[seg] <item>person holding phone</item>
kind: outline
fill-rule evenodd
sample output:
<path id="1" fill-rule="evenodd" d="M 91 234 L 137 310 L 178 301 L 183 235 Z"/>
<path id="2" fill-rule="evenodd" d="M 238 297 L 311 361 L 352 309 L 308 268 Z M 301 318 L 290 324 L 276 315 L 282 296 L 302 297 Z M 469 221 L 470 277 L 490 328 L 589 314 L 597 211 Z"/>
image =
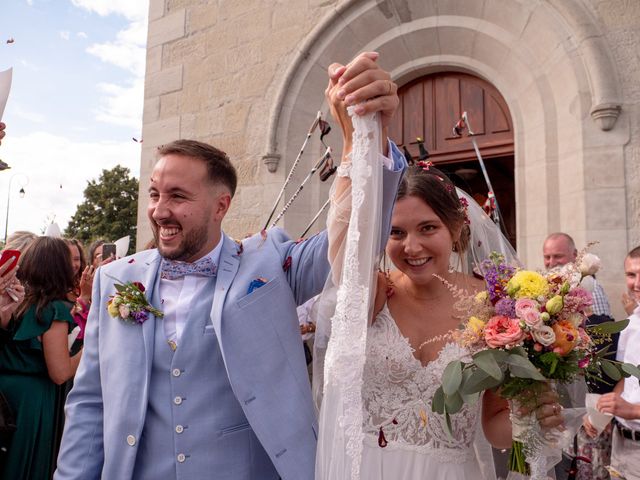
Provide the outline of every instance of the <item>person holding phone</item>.
<path id="1" fill-rule="evenodd" d="M 8 323 L 9 339 L 0 350 L 0 387 L 16 417 L 17 430 L 10 441 L 4 462 L 0 467 L 0 478 L 29 480 L 49 479 L 52 473 L 56 387 L 74 376 L 81 357 L 80 353 L 70 356 L 68 345 L 68 335 L 74 325 L 67 296 L 74 286 L 70 252 L 66 242 L 60 238 L 38 237 L 23 254 L 17 277 L 25 286 L 24 299 Z M 11 288 L 21 293 L 13 283 Z"/>

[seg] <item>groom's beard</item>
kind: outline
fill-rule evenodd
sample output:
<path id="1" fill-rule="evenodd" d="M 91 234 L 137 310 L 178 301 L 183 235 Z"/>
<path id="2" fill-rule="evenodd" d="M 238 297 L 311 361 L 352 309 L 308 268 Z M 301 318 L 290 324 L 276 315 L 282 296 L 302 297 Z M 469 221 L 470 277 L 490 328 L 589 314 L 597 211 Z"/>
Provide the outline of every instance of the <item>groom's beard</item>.
<path id="1" fill-rule="evenodd" d="M 185 261 L 195 255 L 207 241 L 207 225 L 203 225 L 197 229 L 193 230 L 186 234 L 176 250 L 172 251 L 168 251 L 163 248 L 159 235 L 160 225 L 154 224 L 153 234 L 158 250 L 162 257 L 171 260 Z"/>

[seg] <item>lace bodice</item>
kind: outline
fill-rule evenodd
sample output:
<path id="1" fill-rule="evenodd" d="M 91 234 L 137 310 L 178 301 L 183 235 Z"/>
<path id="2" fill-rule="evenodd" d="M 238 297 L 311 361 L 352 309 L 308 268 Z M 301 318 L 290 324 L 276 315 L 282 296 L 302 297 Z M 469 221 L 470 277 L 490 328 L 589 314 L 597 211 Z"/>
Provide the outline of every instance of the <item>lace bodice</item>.
<path id="1" fill-rule="evenodd" d="M 456 344 L 448 343 L 441 350 L 437 359 L 424 366 L 415 358 L 408 339 L 402 335 L 385 304 L 368 333 L 363 395 L 364 407 L 364 431 L 379 438 L 381 428 L 389 447 L 409 448 L 438 456 L 441 461 L 464 461 L 463 456 L 470 454 L 478 424 L 479 404 L 473 406 L 465 405 L 459 413 L 451 416 L 453 439 L 447 434 L 444 417 L 431 411 L 431 398 L 441 383 L 441 377 L 444 369 L 451 360 L 463 358 L 469 354 Z"/>

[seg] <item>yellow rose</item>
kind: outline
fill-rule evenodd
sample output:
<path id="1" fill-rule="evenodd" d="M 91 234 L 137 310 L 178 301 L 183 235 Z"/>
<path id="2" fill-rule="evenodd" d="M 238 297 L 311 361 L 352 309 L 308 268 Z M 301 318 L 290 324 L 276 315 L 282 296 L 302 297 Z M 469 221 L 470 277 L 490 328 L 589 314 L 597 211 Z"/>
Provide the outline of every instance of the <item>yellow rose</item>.
<path id="1" fill-rule="evenodd" d="M 118 307 L 113 300 L 109 300 L 108 303 L 108 312 L 110 316 L 114 317 L 114 318 L 119 316 L 119 309 Z"/>

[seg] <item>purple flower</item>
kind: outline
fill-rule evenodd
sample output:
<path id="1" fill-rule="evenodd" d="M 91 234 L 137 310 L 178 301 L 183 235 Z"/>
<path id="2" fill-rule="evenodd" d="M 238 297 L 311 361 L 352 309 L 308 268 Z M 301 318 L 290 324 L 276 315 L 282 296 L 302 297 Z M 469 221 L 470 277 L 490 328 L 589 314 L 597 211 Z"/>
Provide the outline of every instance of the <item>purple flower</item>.
<path id="1" fill-rule="evenodd" d="M 487 286 L 487 290 L 489 295 L 490 301 L 494 304 L 501 298 L 507 297 L 506 290 L 506 285 L 515 272 L 515 268 L 505 264 L 501 258 L 491 258 L 483 261 L 480 268 Z"/>
<path id="2" fill-rule="evenodd" d="M 506 297 L 497 301 L 495 305 L 495 309 L 496 315 L 504 316 L 510 318 L 516 318 L 515 305 L 515 301 L 510 298 Z"/>
<path id="3" fill-rule="evenodd" d="M 143 310 L 138 310 L 140 311 L 135 311 L 131 312 L 131 315 L 136 322 L 137 323 L 141 324 L 148 319 L 148 317 L 147 312 Z"/>

